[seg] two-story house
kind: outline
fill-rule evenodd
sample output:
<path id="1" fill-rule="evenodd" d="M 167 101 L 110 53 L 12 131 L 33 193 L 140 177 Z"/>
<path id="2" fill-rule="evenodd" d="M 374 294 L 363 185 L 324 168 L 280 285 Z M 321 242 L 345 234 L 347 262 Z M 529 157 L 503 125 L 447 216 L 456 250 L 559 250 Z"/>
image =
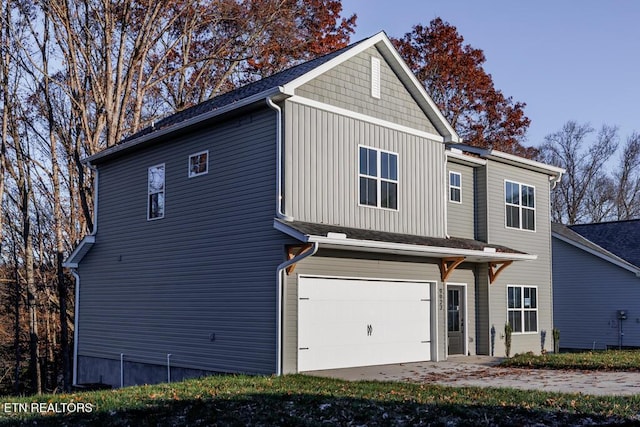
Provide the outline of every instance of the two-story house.
<path id="1" fill-rule="evenodd" d="M 540 332 L 552 328 L 549 192 L 561 169 L 495 151 L 465 147 L 383 32 L 346 48 L 302 64 L 169 117 L 86 160 L 96 171 L 96 227 L 69 257 L 66 264 L 76 275 L 75 383 L 102 382 L 118 386 L 175 379 L 214 372 L 277 374 L 332 368 L 444 359 L 453 354 L 504 354 L 502 330 L 507 321 L 513 325 L 513 352 L 540 351 Z"/>

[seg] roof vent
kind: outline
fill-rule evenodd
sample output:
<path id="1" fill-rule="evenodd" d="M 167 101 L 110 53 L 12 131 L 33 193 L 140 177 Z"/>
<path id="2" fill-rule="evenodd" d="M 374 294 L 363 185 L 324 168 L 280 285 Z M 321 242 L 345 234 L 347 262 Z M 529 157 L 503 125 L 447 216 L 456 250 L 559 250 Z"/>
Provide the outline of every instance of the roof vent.
<path id="1" fill-rule="evenodd" d="M 328 238 L 339 239 L 346 239 L 347 237 L 348 236 L 344 233 L 330 232 L 328 232 L 327 235 Z"/>
<path id="2" fill-rule="evenodd" d="M 489 247 L 486 247 L 482 250 L 485 252 L 495 253 L 496 252 L 496 248 Z"/>
<path id="3" fill-rule="evenodd" d="M 461 149 L 453 147 L 451 147 L 450 150 L 453 153 L 459 154 L 463 154 L 463 151 Z"/>

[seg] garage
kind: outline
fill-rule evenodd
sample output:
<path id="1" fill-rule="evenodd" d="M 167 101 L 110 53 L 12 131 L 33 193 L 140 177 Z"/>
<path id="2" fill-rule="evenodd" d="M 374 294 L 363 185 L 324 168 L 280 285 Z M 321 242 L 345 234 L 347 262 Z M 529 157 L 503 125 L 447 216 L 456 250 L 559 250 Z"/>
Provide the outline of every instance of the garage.
<path id="1" fill-rule="evenodd" d="M 431 360 L 431 283 L 387 280 L 339 278 L 331 277 L 310 277 L 300 276 L 298 282 L 298 371 L 305 371 L 360 366 L 422 361 Z"/>

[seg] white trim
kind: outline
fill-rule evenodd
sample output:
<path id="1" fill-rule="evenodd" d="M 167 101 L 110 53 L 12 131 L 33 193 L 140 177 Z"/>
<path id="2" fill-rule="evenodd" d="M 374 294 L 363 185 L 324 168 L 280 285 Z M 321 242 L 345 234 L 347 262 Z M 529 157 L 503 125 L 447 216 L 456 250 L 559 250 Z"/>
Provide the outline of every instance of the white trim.
<path id="1" fill-rule="evenodd" d="M 535 233 L 537 230 L 537 202 L 536 187 L 532 185 L 504 178 L 503 193 L 503 203 L 505 207 L 504 212 L 504 225 L 506 229 L 512 230 L 516 230 Z M 519 185 L 519 205 L 516 205 L 506 202 L 506 195 L 507 197 L 506 188 L 507 182 Z M 519 227 L 507 226 L 507 219 L 506 208 L 507 206 L 516 207 L 519 209 Z M 522 201 L 522 186 L 533 188 L 534 192 L 534 207 L 523 206 Z M 523 228 L 523 209 L 533 210 L 534 214 L 534 229 Z"/>
<path id="2" fill-rule="evenodd" d="M 188 157 L 188 178 L 192 178 L 208 174 L 209 158 L 209 150 L 206 150 L 191 154 Z M 204 155 L 202 154 L 206 154 L 205 170 L 202 172 L 198 172 L 196 173 L 192 172 L 191 167 L 192 167 L 191 160 L 196 157 L 199 156 Z"/>
<path id="3" fill-rule="evenodd" d="M 358 144 L 358 151 L 357 155 L 358 163 L 358 206 L 362 207 L 382 209 L 395 212 L 399 212 L 400 200 L 400 158 L 399 154 L 391 151 L 364 145 L 362 144 Z M 376 179 L 376 190 L 377 206 L 361 204 L 360 183 L 361 178 Z M 360 150 L 363 148 L 367 150 L 372 150 L 376 152 L 376 176 L 369 175 L 360 173 Z M 396 208 L 384 207 L 381 205 L 382 197 L 381 185 L 383 181 L 396 184 Z M 382 178 L 382 167 L 381 154 L 383 153 L 394 155 L 396 158 L 396 180 Z"/>
<path id="4" fill-rule="evenodd" d="M 445 150 L 445 154 L 448 160 L 450 159 L 455 162 L 458 161 L 464 164 L 474 167 L 479 166 L 483 166 L 487 164 L 487 160 L 459 153 L 454 152 L 450 150 Z"/>
<path id="5" fill-rule="evenodd" d="M 342 108 L 300 96 L 296 95 L 286 99 L 290 102 L 315 108 L 347 117 L 399 131 L 438 142 L 444 142 L 444 137 L 439 135 L 424 131 L 419 130 L 406 126 L 364 114 Z"/>
<path id="6" fill-rule="evenodd" d="M 84 256 L 91 248 L 95 242 L 95 235 L 91 234 L 84 237 L 78 245 L 62 264 L 63 267 L 68 268 L 77 268 L 79 263 Z M 87 246 L 88 246 L 87 250 L 80 256 L 79 255 L 83 250 Z M 76 260 L 74 259 L 80 257 Z"/>
<path id="7" fill-rule="evenodd" d="M 160 164 L 154 165 L 148 167 L 147 176 L 147 213 L 147 221 L 153 221 L 165 218 L 166 208 L 166 167 L 164 162 Z M 163 172 L 163 176 L 162 191 L 154 192 L 152 193 L 149 187 L 149 173 L 152 168 L 160 168 L 161 167 Z M 150 196 L 153 194 L 159 194 L 162 193 L 163 197 L 162 215 L 161 216 L 150 218 Z"/>
<path id="8" fill-rule="evenodd" d="M 371 96 L 376 99 L 381 99 L 381 64 L 380 59 L 374 56 L 371 56 Z"/>
<path id="9" fill-rule="evenodd" d="M 448 173 L 448 190 L 449 188 L 448 195 L 448 201 L 454 203 L 458 204 L 462 204 L 462 173 L 460 172 L 449 170 Z M 459 186 L 455 186 L 451 184 L 451 174 L 459 176 Z M 451 190 L 454 189 L 458 189 L 459 191 L 459 200 L 453 200 L 451 196 Z"/>
<path id="10" fill-rule="evenodd" d="M 449 286 L 457 286 L 463 288 L 464 306 L 464 317 L 463 326 L 464 330 L 463 355 L 466 356 L 469 354 L 468 345 L 469 340 L 468 325 L 468 287 L 467 283 L 445 282 L 445 290 L 447 291 Z M 447 328 L 447 345 L 445 349 L 447 358 L 449 357 L 448 348 L 448 312 L 447 312 L 446 316 Z M 448 310 L 448 292 L 447 293 L 447 302 L 446 306 Z"/>
<path id="11" fill-rule="evenodd" d="M 77 381 L 78 377 L 78 356 L 79 316 L 80 288 L 81 278 L 74 267 L 71 272 L 75 279 L 75 293 L 74 316 L 74 329 L 73 336 L 74 334 L 73 351 L 73 362 L 72 385 L 77 387 L 78 383 Z"/>
<path id="12" fill-rule="evenodd" d="M 554 181 L 559 180 L 561 176 L 566 170 L 562 168 L 550 165 L 536 161 L 491 149 L 487 149 L 459 144 L 455 144 L 451 147 L 457 148 L 463 151 L 479 155 L 484 158 L 498 161 L 522 167 L 524 166 L 528 169 L 548 174 L 554 177 Z"/>
<path id="13" fill-rule="evenodd" d="M 507 284 L 506 289 L 507 314 L 506 318 L 506 322 L 509 323 L 509 311 L 519 311 L 521 314 L 521 320 L 522 332 L 517 332 L 515 331 L 511 332 L 515 335 L 533 335 L 538 334 L 540 330 L 539 325 L 539 313 L 540 297 L 539 290 L 537 285 L 523 285 Z M 536 291 L 536 305 L 535 309 L 536 315 L 536 330 L 526 332 L 524 331 L 525 327 L 524 316 L 525 311 L 533 312 L 533 309 L 526 309 L 524 306 L 524 288 L 534 288 Z M 521 288 L 521 308 L 509 308 L 509 302 L 508 293 L 509 287 L 517 288 Z"/>
<path id="14" fill-rule="evenodd" d="M 391 56 L 396 66 L 396 70 L 402 72 L 406 78 L 400 80 L 407 80 L 409 92 L 416 96 L 416 100 L 426 114 L 436 127 L 441 127 L 448 135 L 444 136 L 444 141 L 458 143 L 462 141 L 453 128 L 448 122 L 433 100 L 402 58 L 384 32 L 380 32 L 375 35 L 358 43 L 349 49 L 332 59 L 301 76 L 282 86 L 282 92 L 288 95 L 295 95 L 295 89 L 326 72 L 334 67 L 374 46 L 381 44 L 379 47 L 384 58 L 388 60 L 387 56 Z M 394 64 L 389 64 L 393 68 Z M 397 70 L 398 66 L 401 70 Z"/>
<path id="15" fill-rule="evenodd" d="M 640 279 L 640 268 L 638 268 L 596 244 L 590 241 L 593 244 L 600 247 L 604 251 L 608 253 L 609 255 L 599 252 L 577 242 L 558 233 L 552 232 L 552 237 L 560 240 L 577 248 L 608 262 L 633 273 Z M 587 239 L 582 236 L 582 238 Z"/>
<path id="16" fill-rule="evenodd" d="M 424 283 L 437 284 L 437 281 L 433 280 L 423 280 L 415 279 L 417 280 L 405 279 L 392 278 L 376 277 L 354 276 L 339 276 L 333 275 L 319 274 L 299 273 L 297 276 L 299 281 L 299 278 L 313 278 L 320 279 L 324 278 L 328 279 L 349 280 L 358 280 L 388 282 L 413 283 Z"/>

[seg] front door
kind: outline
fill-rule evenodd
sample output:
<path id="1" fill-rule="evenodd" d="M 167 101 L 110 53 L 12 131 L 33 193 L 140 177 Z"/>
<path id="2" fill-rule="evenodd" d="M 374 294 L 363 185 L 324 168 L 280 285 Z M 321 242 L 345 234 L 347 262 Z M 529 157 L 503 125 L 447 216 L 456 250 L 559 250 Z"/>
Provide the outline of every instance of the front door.
<path id="1" fill-rule="evenodd" d="M 459 286 L 447 285 L 447 316 L 448 338 L 448 355 L 464 354 L 465 350 L 464 346 L 465 342 L 464 338 L 465 334 L 465 321 L 464 316 L 465 312 L 464 305 L 464 287 Z"/>

